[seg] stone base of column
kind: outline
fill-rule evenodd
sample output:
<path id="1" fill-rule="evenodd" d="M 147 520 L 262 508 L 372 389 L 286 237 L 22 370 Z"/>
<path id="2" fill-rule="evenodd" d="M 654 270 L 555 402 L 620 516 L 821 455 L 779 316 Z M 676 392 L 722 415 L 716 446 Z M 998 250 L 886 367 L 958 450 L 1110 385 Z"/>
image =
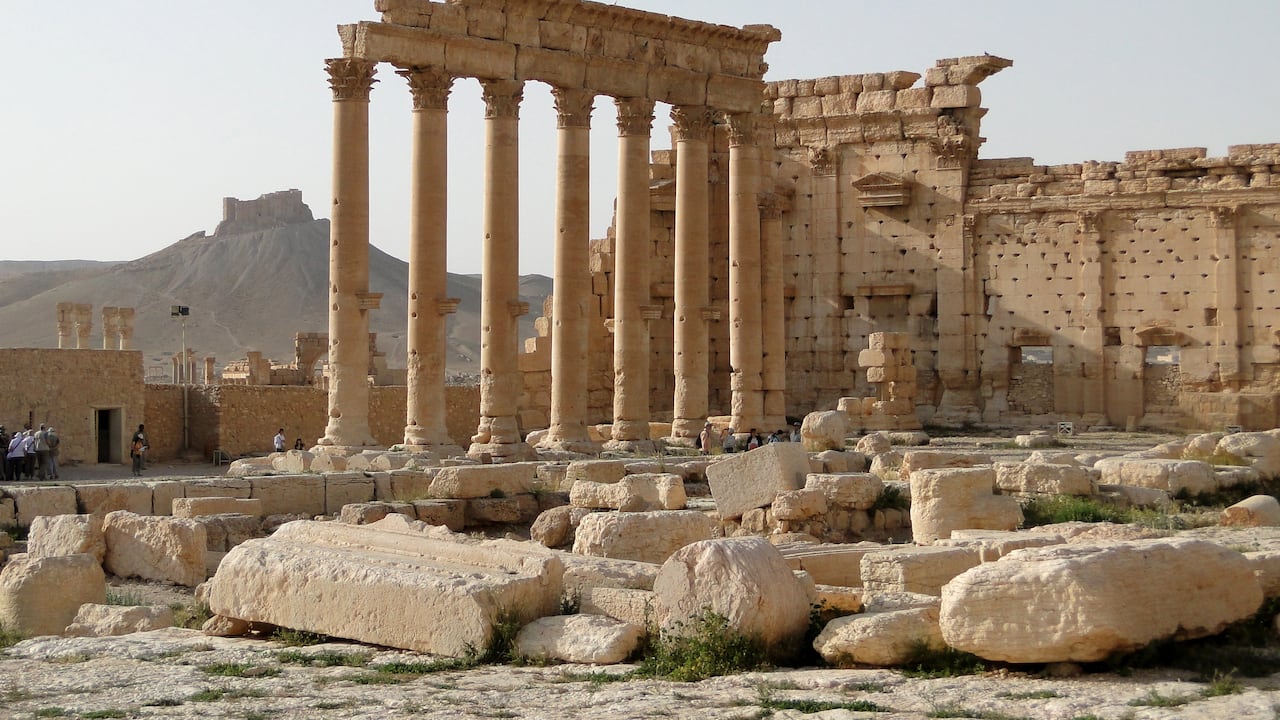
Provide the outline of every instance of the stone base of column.
<path id="1" fill-rule="evenodd" d="M 427 453 L 433 455 L 439 459 L 462 457 L 467 454 L 460 446 L 452 444 L 406 444 L 399 446 L 403 452 L 414 453 Z"/>
<path id="2" fill-rule="evenodd" d="M 641 456 L 650 456 L 658 454 L 659 444 L 651 440 L 610 440 L 605 443 L 603 447 L 605 451 L 631 454 Z"/>
<path id="3" fill-rule="evenodd" d="M 515 443 L 472 443 L 465 455 L 471 459 L 483 461 L 487 458 L 491 463 L 511 463 L 538 460 L 535 449 L 522 441 Z"/>
<path id="4" fill-rule="evenodd" d="M 534 447 L 540 454 L 544 451 L 569 453 L 594 456 L 600 454 L 603 448 L 603 444 L 589 440 L 571 440 L 545 439 Z"/>
<path id="5" fill-rule="evenodd" d="M 329 455 L 345 457 L 349 457 L 362 454 L 367 450 L 374 449 L 383 449 L 377 445 L 362 446 L 340 445 L 326 444 L 325 439 L 321 439 L 315 447 L 310 448 L 309 452 L 319 455 Z"/>

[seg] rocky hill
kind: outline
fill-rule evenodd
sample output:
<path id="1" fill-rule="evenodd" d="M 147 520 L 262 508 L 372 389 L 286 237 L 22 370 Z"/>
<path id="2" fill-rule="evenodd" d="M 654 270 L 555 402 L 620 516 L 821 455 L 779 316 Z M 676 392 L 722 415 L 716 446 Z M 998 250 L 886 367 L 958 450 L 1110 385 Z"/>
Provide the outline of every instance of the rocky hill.
<path id="1" fill-rule="evenodd" d="M 224 219 L 212 236 L 199 232 L 153 254 L 129 262 L 103 263 L 84 261 L 0 261 L 0 347 L 57 347 L 56 307 L 61 301 L 94 305 L 92 347 L 101 347 L 101 306 L 119 306 L 136 308 L 134 347 L 144 352 L 148 369 L 168 373 L 172 355 L 181 350 L 183 325 L 169 315 L 172 304 L 190 307 L 185 329 L 186 343 L 200 357 L 215 355 L 219 367 L 255 349 L 280 362 L 292 360 L 295 332 L 327 332 L 328 219 L 314 219 L 297 191 L 284 191 L 250 201 L 224 200 Z M 378 333 L 378 348 L 386 353 L 389 367 L 405 367 L 408 263 L 370 247 L 370 291 L 384 293 L 382 307 L 371 314 L 371 331 Z M 481 278 L 449 274 L 448 295 L 462 299 L 459 310 L 449 321 L 450 372 L 478 372 Z M 534 274 L 522 278 L 521 290 L 532 311 L 522 319 L 522 338 L 534 335 L 533 322 L 551 288 L 551 279 Z"/>

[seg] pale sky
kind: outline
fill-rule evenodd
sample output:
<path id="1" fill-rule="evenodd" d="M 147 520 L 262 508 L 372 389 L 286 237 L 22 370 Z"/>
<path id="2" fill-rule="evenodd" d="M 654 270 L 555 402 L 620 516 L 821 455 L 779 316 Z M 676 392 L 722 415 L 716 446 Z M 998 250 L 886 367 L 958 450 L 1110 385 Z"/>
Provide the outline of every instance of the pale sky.
<path id="1" fill-rule="evenodd" d="M 0 24 L 7 36 L 5 98 L 0 103 L 0 260 L 133 260 L 218 223 L 224 195 L 248 199 L 280 189 L 298 188 L 318 218 L 328 216 L 331 145 L 331 99 L 322 60 L 342 54 L 335 25 L 379 18 L 370 0 L 96 0 L 83 2 L 0 0 Z M 1230 144 L 1280 142 L 1280 56 L 1276 48 L 1280 3 L 1273 0 L 1009 0 L 872 2 L 863 0 L 620 0 L 638 9 L 733 25 L 769 23 L 784 33 L 768 54 L 769 80 L 900 70 L 922 73 L 939 58 L 988 53 L 1013 59 L 1015 65 L 984 82 L 983 158 L 1029 156 L 1045 164 L 1122 159 L 1125 150 L 1201 146 L 1220 156 Z M 372 100 L 372 243 L 387 252 L 407 259 L 410 102 L 405 83 L 383 64 Z M 521 114 L 521 272 L 551 274 L 554 194 L 555 118 L 546 86 L 529 84 Z M 477 82 L 458 81 L 450 107 L 450 272 L 475 273 L 480 267 L 482 110 Z M 608 227 L 616 184 L 616 134 L 612 101 L 598 98 L 593 131 L 592 236 L 601 238 Z M 668 146 L 664 123 L 655 124 L 654 149 Z"/>

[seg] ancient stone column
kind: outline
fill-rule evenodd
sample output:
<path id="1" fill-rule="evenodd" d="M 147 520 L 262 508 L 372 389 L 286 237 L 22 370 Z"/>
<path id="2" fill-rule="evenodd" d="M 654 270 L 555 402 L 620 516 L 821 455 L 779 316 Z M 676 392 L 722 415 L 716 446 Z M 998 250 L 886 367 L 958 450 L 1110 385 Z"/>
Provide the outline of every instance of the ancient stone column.
<path id="1" fill-rule="evenodd" d="M 1213 361 L 1217 366 L 1220 380 L 1233 390 L 1238 391 L 1246 380 L 1252 377 L 1252 369 L 1241 348 L 1241 335 L 1239 246 L 1236 220 L 1240 213 L 1236 207 L 1216 207 L 1209 210 L 1209 221 L 1217 260 L 1214 264 L 1213 280 L 1215 345 L 1212 353 Z"/>
<path id="2" fill-rule="evenodd" d="M 210 385 L 216 384 L 217 380 L 215 367 L 216 363 L 215 356 L 209 356 L 204 359 L 204 364 L 203 385 Z"/>
<path id="3" fill-rule="evenodd" d="M 763 428 L 762 352 L 761 257 L 759 198 L 759 150 L 754 133 L 754 116 L 748 113 L 728 114 L 730 154 L 729 280 L 730 352 L 733 427 L 740 432 Z"/>
<path id="4" fill-rule="evenodd" d="M 523 84 L 517 81 L 484 80 L 482 84 L 486 108 L 485 131 L 484 237 L 482 269 L 483 273 L 481 319 L 481 392 L 479 425 L 467 455 L 502 462 L 525 460 L 534 456 L 533 449 L 523 442 L 517 420 L 517 403 L 522 391 L 523 379 L 518 366 L 518 317 L 527 312 L 529 306 L 519 300 L 519 196 L 518 123 L 519 107 L 523 97 Z"/>
<path id="5" fill-rule="evenodd" d="M 178 385 L 183 384 L 182 373 L 182 360 L 180 355 L 174 355 L 171 359 L 173 384 Z"/>
<path id="6" fill-rule="evenodd" d="M 447 106 L 453 78 L 441 70 L 430 68 L 397 71 L 409 83 L 414 105 L 413 126 L 408 314 L 407 390 L 404 444 L 411 450 L 429 450 L 445 456 L 462 455 L 462 450 L 449 437 L 445 413 L 446 317 L 456 310 L 459 300 L 447 297 Z"/>
<path id="7" fill-rule="evenodd" d="M 648 261 L 650 252 L 649 154 L 654 102 L 646 99 L 616 99 L 619 142 L 619 156 L 614 285 L 614 385 L 612 438 L 605 448 L 634 452 L 652 452 L 655 447 L 649 436 L 649 330 L 645 316 L 650 300 Z"/>
<path id="8" fill-rule="evenodd" d="M 782 211 L 780 198 L 769 194 L 760 205 L 762 261 L 761 267 L 762 309 L 762 369 L 764 416 L 762 429 L 783 429 L 786 424 L 786 376 L 785 355 L 786 349 Z"/>
<path id="9" fill-rule="evenodd" d="M 58 349 L 66 349 L 70 344 L 74 326 L 74 304 L 67 302 L 62 302 L 57 304 L 56 309 L 56 317 L 58 340 Z"/>
<path id="10" fill-rule="evenodd" d="M 119 321 L 118 308 L 104 306 L 101 311 L 102 315 L 103 332 L 102 349 L 107 350 L 116 349 L 112 346 L 118 345 L 119 331 Z"/>
<path id="11" fill-rule="evenodd" d="M 134 325 L 136 313 L 135 308 L 129 307 L 124 308 L 118 308 L 119 326 L 119 343 L 118 350 L 133 350 Z"/>
<path id="12" fill-rule="evenodd" d="M 1105 332 L 1103 313 L 1106 307 L 1104 258 L 1102 252 L 1104 243 L 1099 226 L 1102 220 L 1095 211 L 1079 212 L 1077 224 L 1082 265 L 1079 272 L 1080 294 L 1080 321 L 1082 325 L 1081 350 L 1083 358 L 1080 364 L 1079 408 L 1084 426 L 1106 423 L 1108 415 L 1106 404 L 1106 365 Z"/>
<path id="13" fill-rule="evenodd" d="M 74 307 L 76 339 L 76 349 L 90 349 L 89 338 L 93 327 L 92 316 L 92 305 L 88 304 L 75 304 Z"/>
<path id="14" fill-rule="evenodd" d="M 334 97 L 334 145 L 329 278 L 329 366 L 328 423 L 318 445 L 335 448 L 355 448 L 375 445 L 369 426 L 369 376 L 368 311 L 379 306 L 380 295 L 368 292 L 369 212 L 369 175 L 368 108 L 376 63 L 355 58 L 327 59 L 326 64 Z"/>
<path id="15" fill-rule="evenodd" d="M 600 448 L 589 439 L 586 425 L 588 392 L 587 379 L 590 365 L 588 354 L 590 303 L 593 299 L 589 261 L 590 251 L 589 212 L 590 153 L 590 127 L 594 94 L 587 90 L 557 88 L 553 90 L 558 116 L 558 153 L 556 206 L 557 228 L 554 264 L 553 327 L 551 335 L 551 404 L 549 429 L 541 447 L 576 452 L 595 452 Z"/>
<path id="16" fill-rule="evenodd" d="M 676 107 L 670 112 L 676 131 L 676 176 L 675 257 L 674 376 L 675 386 L 671 442 L 690 447 L 702 429 L 708 414 L 709 372 L 708 344 L 709 278 L 709 137 L 715 113 L 706 107 Z"/>

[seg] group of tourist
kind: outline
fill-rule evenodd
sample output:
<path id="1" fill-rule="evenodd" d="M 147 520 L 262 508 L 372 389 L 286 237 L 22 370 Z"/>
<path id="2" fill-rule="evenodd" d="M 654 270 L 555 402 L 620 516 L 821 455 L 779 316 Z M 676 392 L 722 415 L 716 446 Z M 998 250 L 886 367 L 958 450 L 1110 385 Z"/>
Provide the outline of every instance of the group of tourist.
<path id="1" fill-rule="evenodd" d="M 286 436 L 284 432 L 284 428 L 280 428 L 277 433 L 273 438 L 273 448 L 274 452 L 286 452 Z M 306 447 L 301 437 L 297 437 L 293 445 L 293 450 L 303 451 Z"/>
<path id="2" fill-rule="evenodd" d="M 24 480 L 49 480 L 58 479 L 58 458 L 60 439 L 54 428 L 40 423 L 38 430 L 33 430 L 29 423 L 11 435 L 4 426 L 0 424 L 0 447 L 4 448 L 3 480 L 13 482 Z"/>
<path id="3" fill-rule="evenodd" d="M 697 440 L 697 448 L 705 455 L 711 453 L 714 448 L 720 448 L 723 453 L 731 453 L 752 450 L 769 443 L 780 442 L 800 442 L 800 423 L 796 422 L 789 431 L 782 429 L 772 432 L 766 439 L 756 428 L 752 428 L 745 438 L 739 437 L 734 428 L 729 427 L 722 433 L 716 430 L 711 423 L 706 423 Z"/>

